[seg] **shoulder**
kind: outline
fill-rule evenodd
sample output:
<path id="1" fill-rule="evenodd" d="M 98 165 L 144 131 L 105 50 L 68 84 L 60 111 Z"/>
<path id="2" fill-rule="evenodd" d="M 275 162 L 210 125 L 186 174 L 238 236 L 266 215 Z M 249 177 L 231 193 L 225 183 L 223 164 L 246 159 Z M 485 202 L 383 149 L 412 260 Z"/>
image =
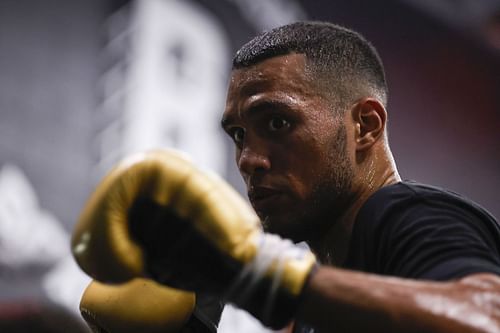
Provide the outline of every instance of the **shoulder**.
<path id="1" fill-rule="evenodd" d="M 485 258 L 495 266 L 500 264 L 500 228 L 494 217 L 478 204 L 454 192 L 433 186 L 406 181 L 384 187 L 372 195 L 365 203 L 359 212 L 353 228 L 350 249 L 350 263 L 354 262 L 353 267 L 361 267 L 372 272 L 411 277 L 435 276 L 448 277 L 462 275 L 468 272 L 483 270 L 482 266 L 463 265 L 463 261 L 477 261 L 477 257 Z M 464 269 L 459 272 L 448 268 L 457 264 L 458 259 Z M 433 273 L 444 268 L 451 274 L 447 275 Z M 494 272 L 500 272 L 496 267 Z"/>
<path id="2" fill-rule="evenodd" d="M 464 196 L 449 190 L 434 186 L 419 183 L 412 181 L 403 181 L 382 188 L 373 194 L 365 203 L 358 213 L 358 220 L 368 219 L 372 221 L 382 218 L 385 221 L 390 221 L 399 216 L 407 219 L 412 216 L 423 218 L 428 215 L 434 219 L 444 218 L 450 215 L 459 220 L 466 219 L 483 220 L 494 227 L 498 227 L 498 224 L 493 216 L 485 209 L 478 204 L 469 199 Z"/>

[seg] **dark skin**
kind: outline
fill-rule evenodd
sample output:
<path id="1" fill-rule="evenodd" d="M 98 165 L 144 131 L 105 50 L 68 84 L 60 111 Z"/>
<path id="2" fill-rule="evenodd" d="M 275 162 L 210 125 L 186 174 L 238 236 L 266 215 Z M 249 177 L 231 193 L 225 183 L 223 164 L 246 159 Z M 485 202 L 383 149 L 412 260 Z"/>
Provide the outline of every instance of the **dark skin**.
<path id="1" fill-rule="evenodd" d="M 353 103 L 334 114 L 335 102 L 312 82 L 305 55 L 290 54 L 268 59 L 247 68 L 233 70 L 222 125 L 236 143 L 236 163 L 247 186 L 251 203 L 264 223 L 266 229 L 297 241 L 306 241 L 323 264 L 306 284 L 297 318 L 321 331 L 358 332 L 500 332 L 500 278 L 491 274 L 475 274 L 462 279 L 445 283 L 439 283 L 378 276 L 335 268 L 345 260 L 353 223 L 358 211 L 369 196 L 382 187 L 400 180 L 386 137 L 387 114 L 383 105 L 369 89 L 353 97 Z"/>

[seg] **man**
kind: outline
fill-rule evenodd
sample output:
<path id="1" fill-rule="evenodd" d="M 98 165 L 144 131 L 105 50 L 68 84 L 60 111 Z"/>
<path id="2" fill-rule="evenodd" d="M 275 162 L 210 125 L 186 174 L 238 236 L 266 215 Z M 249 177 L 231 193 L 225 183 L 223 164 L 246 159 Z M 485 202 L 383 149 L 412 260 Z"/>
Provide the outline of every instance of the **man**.
<path id="1" fill-rule="evenodd" d="M 248 189 L 249 198 L 267 232 L 309 244 L 319 263 L 314 265 L 310 254 L 276 237 L 252 228 L 253 218 L 223 189 L 224 185 L 205 178 L 198 182 L 199 174 L 170 156 L 146 157 L 147 163 L 126 162 L 104 181 L 86 209 L 74 238 L 75 256 L 84 269 L 98 279 L 118 280 L 127 275 L 142 274 L 168 285 L 221 296 L 249 311 L 266 324 L 278 327 L 292 319 L 296 322 L 291 329 L 298 332 L 500 332 L 500 229 L 493 217 L 480 207 L 454 193 L 400 179 L 387 141 L 387 90 L 382 64 L 374 48 L 357 33 L 329 23 L 303 22 L 281 27 L 260 35 L 241 48 L 235 56 L 222 125 L 236 145 L 236 162 Z M 146 259 L 138 263 L 139 269 L 126 269 L 120 274 L 92 261 L 98 257 L 87 249 L 108 248 L 108 240 L 94 244 L 85 235 L 99 230 L 94 221 L 107 220 L 108 205 L 113 208 L 122 205 L 132 223 L 131 244 L 140 244 Z M 114 202 L 124 187 L 131 200 Z M 124 255 L 118 254 L 102 263 L 119 262 Z M 169 189 L 167 184 L 178 179 L 187 179 Z M 162 201 L 169 206 L 168 212 L 161 209 Z M 176 260 L 178 253 L 183 253 L 183 260 Z"/>
<path id="2" fill-rule="evenodd" d="M 409 182 L 401 182 L 388 144 L 386 125 L 387 88 L 382 64 L 374 48 L 357 33 L 328 23 L 295 23 L 258 36 L 239 50 L 234 59 L 226 110 L 221 124 L 236 144 L 236 162 L 249 191 L 249 198 L 267 230 L 298 241 L 307 241 L 323 264 L 339 266 L 380 274 L 419 279 L 448 280 L 484 272 L 500 274 L 500 240 L 498 226 L 490 215 L 476 205 L 448 192 Z M 325 292 L 339 301 L 337 291 L 358 290 L 362 286 L 376 290 L 378 282 L 391 285 L 388 294 L 401 286 L 394 281 L 367 275 L 326 270 L 313 276 L 319 281 L 324 275 Z M 364 293 L 355 292 L 342 302 L 347 309 L 355 306 L 349 303 Z M 381 311 L 366 304 L 366 313 Z M 391 297 L 384 295 L 387 299 L 378 305 L 387 307 Z M 403 287 L 409 281 L 401 281 Z"/>

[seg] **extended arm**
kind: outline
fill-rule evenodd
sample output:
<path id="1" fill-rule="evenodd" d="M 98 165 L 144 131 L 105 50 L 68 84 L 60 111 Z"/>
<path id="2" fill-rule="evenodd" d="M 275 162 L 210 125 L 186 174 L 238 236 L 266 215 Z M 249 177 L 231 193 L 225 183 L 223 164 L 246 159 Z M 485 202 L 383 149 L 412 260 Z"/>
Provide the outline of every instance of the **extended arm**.
<path id="1" fill-rule="evenodd" d="M 282 329 L 292 318 L 307 323 L 321 331 L 350 332 L 485 332 L 500 332 L 500 278 L 490 275 L 477 275 L 455 282 L 442 283 L 422 282 L 377 276 L 326 267 L 315 268 L 315 257 L 311 252 L 277 236 L 264 233 L 258 226 L 259 220 L 242 199 L 226 184 L 215 176 L 201 172 L 176 153 L 159 151 L 133 156 L 124 161 L 106 176 L 89 199 L 73 234 L 73 254 L 83 270 L 97 280 L 105 282 L 122 282 L 137 277 L 148 277 L 171 287 L 207 293 L 222 298 L 248 311 L 266 325 Z"/>
<path id="2" fill-rule="evenodd" d="M 476 274 L 451 282 L 430 282 L 386 277 L 321 266 L 306 285 L 297 317 L 320 331 L 353 332 L 500 332 L 500 277 L 490 274 Z"/>

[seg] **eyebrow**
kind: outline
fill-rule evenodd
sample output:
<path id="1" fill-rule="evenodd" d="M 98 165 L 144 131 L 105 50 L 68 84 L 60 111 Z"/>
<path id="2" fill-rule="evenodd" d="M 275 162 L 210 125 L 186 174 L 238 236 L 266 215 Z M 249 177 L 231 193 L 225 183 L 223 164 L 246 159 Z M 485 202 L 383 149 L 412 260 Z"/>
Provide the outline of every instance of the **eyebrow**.
<path id="1" fill-rule="evenodd" d="M 270 100 L 268 99 L 264 100 L 260 100 L 253 103 L 245 110 L 245 113 L 252 114 L 256 114 L 264 112 L 270 109 L 288 110 L 293 111 L 295 110 L 289 105 L 291 104 L 278 100 Z M 225 115 L 221 120 L 221 125 L 224 129 L 229 125 L 234 122 L 235 115 Z"/>

